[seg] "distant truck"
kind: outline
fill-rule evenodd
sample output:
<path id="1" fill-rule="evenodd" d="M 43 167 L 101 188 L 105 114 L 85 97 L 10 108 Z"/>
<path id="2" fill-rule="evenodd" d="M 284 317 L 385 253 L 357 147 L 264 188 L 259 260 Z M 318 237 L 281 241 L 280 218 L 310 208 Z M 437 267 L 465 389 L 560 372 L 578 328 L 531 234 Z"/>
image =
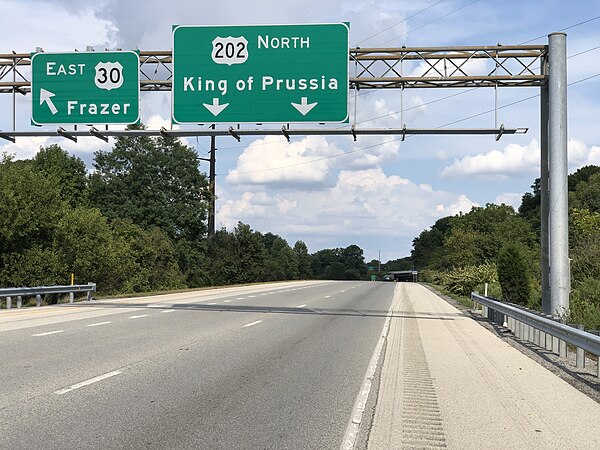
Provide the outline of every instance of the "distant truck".
<path id="1" fill-rule="evenodd" d="M 414 270 L 412 271 L 393 271 L 389 272 L 383 276 L 383 280 L 386 281 L 409 282 L 418 282 L 418 271 Z"/>

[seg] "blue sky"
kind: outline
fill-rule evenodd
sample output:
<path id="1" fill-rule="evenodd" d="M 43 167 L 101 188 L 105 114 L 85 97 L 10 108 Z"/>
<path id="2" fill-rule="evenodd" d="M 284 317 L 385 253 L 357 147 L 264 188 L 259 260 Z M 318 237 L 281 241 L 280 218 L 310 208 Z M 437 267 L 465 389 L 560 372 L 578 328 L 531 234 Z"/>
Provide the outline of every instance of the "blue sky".
<path id="1" fill-rule="evenodd" d="M 367 259 L 377 258 L 379 249 L 383 261 L 409 255 L 413 238 L 439 218 L 491 202 L 505 202 L 516 206 L 539 172 L 539 98 L 533 98 L 508 107 L 502 106 L 539 94 L 536 88 L 498 89 L 498 121 L 508 127 L 529 127 L 527 135 L 503 137 L 498 143 L 492 136 L 417 136 L 400 142 L 390 137 L 360 137 L 355 144 L 350 138 L 300 137 L 288 142 L 278 137 L 244 139 L 239 143 L 232 138 L 217 139 L 217 226 L 233 227 L 239 219 L 260 231 L 280 234 L 291 244 L 300 239 L 307 243 L 311 252 L 326 248 L 356 244 L 363 248 Z M 533 1 L 451 0 L 389 1 L 288 0 L 284 4 L 273 0 L 257 2 L 137 1 L 95 0 L 62 1 L 0 0 L 3 16 L 19 18 L 1 26 L 0 53 L 33 51 L 38 46 L 47 51 L 84 50 L 89 44 L 97 49 L 169 50 L 172 24 L 209 25 L 229 24 L 351 22 L 350 44 L 365 47 L 490 45 L 500 44 L 547 43 L 547 33 L 567 28 L 568 62 L 568 89 L 570 170 L 592 163 L 600 165 L 600 137 L 597 124 L 600 116 L 600 75 L 600 40 L 600 4 L 596 1 Z M 357 121 L 371 127 L 433 128 L 495 108 L 493 89 L 464 90 L 458 89 L 405 90 L 402 102 L 406 110 L 400 118 L 401 103 L 399 90 L 361 92 L 357 105 Z M 96 138 L 82 139 L 76 144 L 66 140 L 22 138 L 14 144 L 0 142 L 0 149 L 24 158 L 32 157 L 40 146 L 57 142 L 91 166 L 94 151 L 108 147 Z M 170 125 L 170 95 L 166 93 L 142 93 L 142 120 L 152 128 Z M 17 130 L 29 129 L 30 96 L 17 99 Z M 10 94 L 0 96 L 0 130 L 12 128 Z M 457 127 L 494 127 L 494 113 L 488 113 L 453 125 Z M 186 140 L 203 156 L 208 151 L 209 138 Z M 350 151 L 354 153 L 339 157 L 334 155 Z"/>

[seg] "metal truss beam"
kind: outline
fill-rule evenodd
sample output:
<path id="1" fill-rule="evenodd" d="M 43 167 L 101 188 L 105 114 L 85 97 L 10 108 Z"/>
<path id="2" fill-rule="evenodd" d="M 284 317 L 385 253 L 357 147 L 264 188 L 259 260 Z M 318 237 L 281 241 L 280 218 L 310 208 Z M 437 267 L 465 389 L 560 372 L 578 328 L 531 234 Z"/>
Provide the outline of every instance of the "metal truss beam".
<path id="1" fill-rule="evenodd" d="M 549 48 L 545 45 L 503 46 L 499 44 L 495 46 L 371 48 L 351 48 L 349 54 L 349 69 L 355 74 L 350 77 L 349 89 L 378 89 L 423 88 L 540 86 L 546 82 L 545 62 Z M 172 86 L 172 52 L 167 49 L 162 51 L 140 51 L 140 90 L 145 91 L 170 91 Z M 30 75 L 31 53 L 0 54 L 0 93 L 25 93 L 30 91 Z"/>
<path id="2" fill-rule="evenodd" d="M 156 130 L 99 130 L 93 127 L 86 130 L 71 130 L 67 131 L 61 128 L 54 131 L 50 130 L 14 131 L 0 131 L 0 138 L 11 140 L 20 137 L 64 137 L 72 140 L 78 137 L 96 137 L 106 141 L 108 137 L 156 137 L 160 136 L 170 138 L 205 136 L 229 136 L 237 139 L 247 136 L 267 136 L 278 135 L 289 139 L 290 136 L 322 135 L 339 136 L 353 136 L 356 141 L 357 136 L 368 135 L 394 135 L 401 136 L 404 141 L 405 136 L 414 135 L 494 135 L 499 139 L 502 135 L 513 134 L 524 134 L 529 130 L 525 128 L 514 128 L 508 129 L 503 127 L 497 128 L 455 129 L 436 128 L 432 129 L 388 128 L 369 128 L 359 129 L 354 127 L 348 128 L 331 128 L 293 129 L 284 127 L 280 129 L 235 129 L 231 127 L 226 129 L 186 130 L 167 130 L 163 128 Z"/>

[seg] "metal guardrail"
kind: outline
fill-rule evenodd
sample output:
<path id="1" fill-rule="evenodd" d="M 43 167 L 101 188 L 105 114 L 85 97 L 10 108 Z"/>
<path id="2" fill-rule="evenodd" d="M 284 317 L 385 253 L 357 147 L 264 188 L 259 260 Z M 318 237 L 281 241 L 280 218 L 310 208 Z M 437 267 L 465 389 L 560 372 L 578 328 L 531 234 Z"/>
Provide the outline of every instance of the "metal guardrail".
<path id="1" fill-rule="evenodd" d="M 525 340 L 555 353 L 563 357 L 567 357 L 567 343 L 577 347 L 576 365 L 579 369 L 585 367 L 585 351 L 599 357 L 598 374 L 600 378 L 600 336 L 591 333 L 560 322 L 548 316 L 526 310 L 515 305 L 505 303 L 482 296 L 476 293 L 472 293 L 471 298 L 476 306 L 482 305 L 482 315 L 490 320 L 506 327 L 512 331 L 517 338 Z"/>
<path id="2" fill-rule="evenodd" d="M 36 296 L 36 306 L 40 308 L 42 299 L 41 300 L 42 295 L 49 294 L 60 294 L 69 293 L 69 303 L 74 303 L 75 293 L 87 293 L 87 299 L 88 301 L 92 300 L 94 291 L 96 293 L 96 283 L 89 283 L 86 285 L 75 285 L 53 286 L 24 287 L 10 288 L 0 288 L 0 303 L 5 297 L 7 309 L 11 309 L 13 296 L 17 298 L 16 307 L 21 309 L 23 297 L 27 297 Z"/>

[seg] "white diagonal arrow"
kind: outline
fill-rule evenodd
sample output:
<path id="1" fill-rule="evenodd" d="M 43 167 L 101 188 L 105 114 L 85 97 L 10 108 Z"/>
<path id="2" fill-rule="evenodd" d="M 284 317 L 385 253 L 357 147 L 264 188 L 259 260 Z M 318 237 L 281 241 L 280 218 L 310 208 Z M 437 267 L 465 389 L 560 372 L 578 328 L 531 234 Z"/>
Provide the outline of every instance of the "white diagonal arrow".
<path id="1" fill-rule="evenodd" d="M 318 102 L 311 103 L 307 103 L 307 97 L 303 97 L 301 98 L 301 102 L 300 104 L 292 102 L 291 101 L 291 105 L 295 108 L 304 116 L 312 110 L 318 103 Z"/>
<path id="2" fill-rule="evenodd" d="M 214 116 L 218 116 L 229 104 L 230 103 L 226 103 L 221 105 L 219 103 L 219 99 L 217 98 L 213 98 L 213 102 L 211 106 L 211 104 L 203 103 L 203 106 L 207 108 Z"/>
<path id="3" fill-rule="evenodd" d="M 50 110 L 53 115 L 57 113 L 58 111 L 51 98 L 56 95 L 55 94 L 49 91 L 42 88 L 40 90 L 40 105 L 41 105 L 45 102 L 46 102 Z"/>

